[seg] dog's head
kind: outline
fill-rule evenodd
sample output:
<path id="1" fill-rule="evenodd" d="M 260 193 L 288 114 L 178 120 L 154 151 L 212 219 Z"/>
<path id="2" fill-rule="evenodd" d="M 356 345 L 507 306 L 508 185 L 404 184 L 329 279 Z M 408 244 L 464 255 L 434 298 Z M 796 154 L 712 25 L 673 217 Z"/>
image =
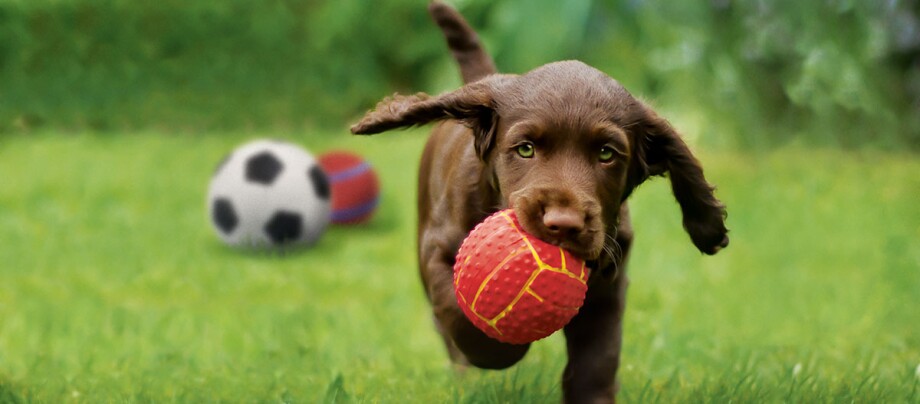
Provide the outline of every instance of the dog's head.
<path id="1" fill-rule="evenodd" d="M 669 173 L 673 192 L 682 210 L 684 227 L 699 250 L 712 255 L 728 244 L 724 207 L 713 195 L 713 187 L 706 182 L 700 165 L 671 125 L 605 74 L 580 62 L 566 61 L 545 65 L 523 75 L 493 75 L 437 97 L 421 94 L 387 98 L 350 129 L 355 134 L 368 134 L 445 119 L 457 119 L 473 130 L 475 151 L 495 175 L 497 187 L 510 206 L 514 208 L 525 229 L 543 240 L 559 245 L 586 259 L 597 258 L 605 245 L 605 236 L 616 227 L 621 204 L 637 186 L 650 176 Z"/>

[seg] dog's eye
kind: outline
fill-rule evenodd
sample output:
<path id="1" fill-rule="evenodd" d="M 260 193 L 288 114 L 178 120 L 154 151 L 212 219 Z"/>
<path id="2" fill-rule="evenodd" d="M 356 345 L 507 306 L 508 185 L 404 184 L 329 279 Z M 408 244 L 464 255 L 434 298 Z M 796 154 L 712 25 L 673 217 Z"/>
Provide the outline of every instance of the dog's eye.
<path id="1" fill-rule="evenodd" d="M 535 153 L 535 149 L 533 144 L 529 143 L 524 143 L 516 147 L 516 152 L 517 150 L 518 155 L 524 158 L 532 158 Z"/>
<path id="2" fill-rule="evenodd" d="M 612 147 L 606 146 L 602 146 L 598 158 L 601 163 L 608 163 L 614 160 L 616 153 Z"/>

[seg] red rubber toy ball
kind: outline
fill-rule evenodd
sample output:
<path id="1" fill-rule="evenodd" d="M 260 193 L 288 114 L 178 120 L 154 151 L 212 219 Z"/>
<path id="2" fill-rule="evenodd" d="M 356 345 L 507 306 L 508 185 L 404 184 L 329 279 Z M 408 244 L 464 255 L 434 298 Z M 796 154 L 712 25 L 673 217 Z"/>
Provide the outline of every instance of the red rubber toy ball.
<path id="1" fill-rule="evenodd" d="M 560 329 L 572 319 L 584 302 L 589 271 L 584 262 L 559 247 L 542 241 L 524 231 L 512 209 L 497 212 L 475 227 L 460 247 L 454 268 L 454 285 L 459 305 L 471 322 L 490 337 L 505 343 L 524 344 L 544 338 Z"/>
<path id="2" fill-rule="evenodd" d="M 377 176 L 371 166 L 361 156 L 345 151 L 330 151 L 319 156 L 318 163 L 326 174 L 330 185 L 331 193 L 332 223 L 339 224 L 356 224 L 368 222 L 378 206 L 379 200 L 379 185 Z"/>

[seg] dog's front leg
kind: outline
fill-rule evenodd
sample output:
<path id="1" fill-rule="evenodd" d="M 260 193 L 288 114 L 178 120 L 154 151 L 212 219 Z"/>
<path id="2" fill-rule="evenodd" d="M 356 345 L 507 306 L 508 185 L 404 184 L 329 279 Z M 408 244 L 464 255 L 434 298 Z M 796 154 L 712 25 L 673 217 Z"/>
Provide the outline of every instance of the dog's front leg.
<path id="1" fill-rule="evenodd" d="M 589 288 L 585 303 L 578 313 L 564 329 L 567 344 L 568 362 L 562 377 L 563 399 L 564 403 L 614 403 L 617 389 L 616 375 L 619 364 L 622 338 L 622 321 L 625 304 L 625 296 L 628 280 L 625 274 L 620 274 L 612 283 L 602 278 Z"/>
<path id="2" fill-rule="evenodd" d="M 470 322 L 458 304 L 453 283 L 453 269 L 455 258 L 459 245 L 466 233 L 461 231 L 447 232 L 442 229 L 439 233 L 442 237 L 423 237 L 422 248 L 422 276 L 433 310 L 438 328 L 444 339 L 452 361 L 460 365 L 471 364 L 477 367 L 487 369 L 504 369 L 517 363 L 527 352 L 529 345 L 516 345 L 503 343 L 489 337 Z M 453 237 L 443 237 L 448 234 Z"/>

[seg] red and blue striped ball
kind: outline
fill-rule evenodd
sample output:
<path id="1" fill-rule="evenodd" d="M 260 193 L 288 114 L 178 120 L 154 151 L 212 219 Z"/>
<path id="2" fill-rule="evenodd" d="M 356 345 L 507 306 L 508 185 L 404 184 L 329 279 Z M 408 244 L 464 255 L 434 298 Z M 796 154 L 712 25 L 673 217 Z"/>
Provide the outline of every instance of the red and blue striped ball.
<path id="1" fill-rule="evenodd" d="M 358 224 L 367 222 L 371 219 L 379 203 L 379 184 L 377 176 L 370 164 L 360 156 L 346 151 L 333 151 L 322 154 L 317 161 L 327 176 L 331 188 L 332 222 L 338 224 Z"/>

